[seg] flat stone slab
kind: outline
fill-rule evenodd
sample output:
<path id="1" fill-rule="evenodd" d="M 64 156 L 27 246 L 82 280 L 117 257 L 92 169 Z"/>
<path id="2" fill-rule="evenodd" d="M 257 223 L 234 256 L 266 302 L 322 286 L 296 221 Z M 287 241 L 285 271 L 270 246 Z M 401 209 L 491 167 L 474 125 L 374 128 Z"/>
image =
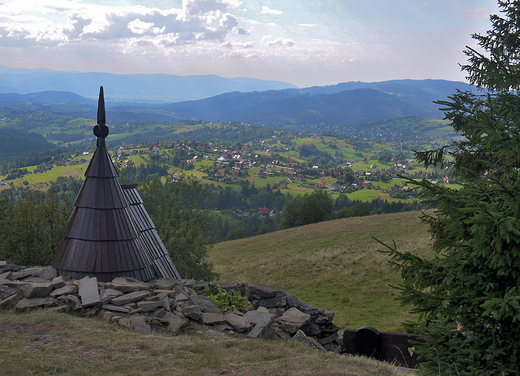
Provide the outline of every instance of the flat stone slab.
<path id="1" fill-rule="evenodd" d="M 311 318 L 311 315 L 302 312 L 296 308 L 293 307 L 286 311 L 278 320 L 280 324 L 282 329 L 288 333 L 293 334 L 297 332 L 301 328 L 309 322 Z"/>
<path id="2" fill-rule="evenodd" d="M 41 307 L 48 305 L 49 305 L 50 301 L 46 298 L 22 298 L 15 306 L 16 309 L 23 309 Z"/>
<path id="3" fill-rule="evenodd" d="M 47 298 L 52 290 L 52 286 L 50 282 L 44 283 L 28 283 L 20 287 L 20 289 L 23 293 L 25 298 Z"/>
<path id="4" fill-rule="evenodd" d="M 179 280 L 173 277 L 170 277 L 166 278 L 162 278 L 157 280 L 152 283 L 152 285 L 154 289 L 165 290 L 172 290 L 178 283 L 179 285 Z"/>
<path id="5" fill-rule="evenodd" d="M 276 295 L 280 293 L 284 293 L 283 289 L 275 286 L 259 284 L 248 284 L 246 290 L 246 294 L 248 293 L 254 296 L 255 298 L 260 299 L 272 298 L 276 296 Z"/>
<path id="6" fill-rule="evenodd" d="M 135 302 L 141 300 L 145 297 L 146 297 L 150 295 L 149 291 L 136 291 L 126 294 L 113 298 L 111 302 L 112 304 L 120 306 Z"/>
<path id="7" fill-rule="evenodd" d="M 145 312 L 149 311 L 153 311 L 159 308 L 166 308 L 166 302 L 161 300 L 157 301 L 141 301 L 137 302 L 137 307 Z"/>
<path id="8" fill-rule="evenodd" d="M 52 297 L 57 297 L 62 295 L 75 294 L 78 292 L 78 286 L 77 286 L 73 284 L 69 284 L 71 285 L 66 285 L 51 292 L 49 296 Z"/>
<path id="9" fill-rule="evenodd" d="M 201 311 L 201 312 L 210 313 L 221 314 L 222 312 L 216 303 L 215 303 L 208 297 L 199 295 L 195 295 L 189 297 L 188 301 L 190 305 L 195 305 L 199 307 Z"/>
<path id="10" fill-rule="evenodd" d="M 37 273 L 38 277 L 46 280 L 50 281 L 57 277 L 57 270 L 51 267 L 45 267 L 47 268 L 43 268 Z"/>
<path id="11" fill-rule="evenodd" d="M 200 321 L 202 317 L 202 313 L 199 307 L 195 305 L 187 305 L 183 307 L 182 311 L 183 315 L 187 317 L 196 321 Z"/>
<path id="12" fill-rule="evenodd" d="M 13 272 L 11 275 L 11 279 L 14 280 L 18 280 L 26 277 L 33 276 L 38 274 L 39 270 L 35 268 L 30 268 L 32 269 L 27 269 L 17 272 Z"/>
<path id="13" fill-rule="evenodd" d="M 223 314 L 213 313 L 202 313 L 202 322 L 207 325 L 214 325 L 224 323 L 226 322 L 226 318 Z"/>
<path id="14" fill-rule="evenodd" d="M 177 316 L 170 312 L 164 312 L 164 314 L 159 318 L 164 322 L 166 322 L 168 327 L 171 331 L 175 332 L 179 331 L 181 327 L 182 327 L 186 324 L 186 320 L 183 319 Z"/>
<path id="15" fill-rule="evenodd" d="M 124 313 L 129 313 L 130 311 L 130 310 L 122 306 L 118 306 L 111 304 L 106 304 L 102 306 L 103 309 L 108 310 L 115 312 Z"/>
<path id="16" fill-rule="evenodd" d="M 247 318 L 255 325 L 251 331 L 246 335 L 250 338 L 259 338 L 264 332 L 267 327 L 274 321 L 276 316 L 273 314 L 267 312 L 257 311 L 249 311 L 243 316 Z"/>
<path id="17" fill-rule="evenodd" d="M 136 281 L 129 281 L 128 279 L 121 277 L 116 277 L 112 282 L 108 283 L 106 287 L 115 289 L 120 291 L 124 293 L 129 292 L 141 291 L 145 290 L 149 290 L 150 286 L 144 282 Z"/>
<path id="18" fill-rule="evenodd" d="M 22 298 L 21 294 L 20 292 L 16 293 L 16 292 L 11 295 L 10 295 L 5 298 L 0 298 L 0 308 L 6 308 L 15 306 Z"/>
<path id="19" fill-rule="evenodd" d="M 240 316 L 236 314 L 232 313 L 230 313 L 224 316 L 226 322 L 239 332 L 244 332 L 250 329 L 252 325 L 252 323 L 250 319 L 244 316 Z"/>
<path id="20" fill-rule="evenodd" d="M 98 287 L 97 278 L 85 277 L 78 281 L 77 280 L 78 288 L 78 294 L 81 298 L 82 305 L 86 306 L 100 302 L 100 299 Z"/>

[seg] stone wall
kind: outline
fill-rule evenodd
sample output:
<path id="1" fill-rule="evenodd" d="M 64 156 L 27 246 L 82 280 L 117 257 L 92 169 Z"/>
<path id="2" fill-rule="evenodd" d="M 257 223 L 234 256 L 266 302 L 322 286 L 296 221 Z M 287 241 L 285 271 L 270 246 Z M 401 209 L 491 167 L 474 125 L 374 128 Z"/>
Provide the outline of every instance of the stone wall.
<path id="1" fill-rule="evenodd" d="M 207 285 L 214 294 L 217 290 L 217 283 L 191 280 L 178 280 L 171 278 L 153 280 L 146 283 L 130 278 L 119 277 L 110 282 L 98 282 L 96 278 L 86 277 L 80 280 L 72 280 L 58 274 L 52 267 L 39 267 L 27 268 L 14 265 L 0 265 L 0 309 L 13 308 L 17 310 L 36 308 L 64 311 L 74 311 L 87 317 L 99 317 L 106 321 L 147 333 L 153 330 L 167 330 L 176 333 L 184 328 L 197 327 L 219 334 L 242 335 L 251 338 L 265 337 L 298 340 L 323 351 L 340 352 L 342 341 L 338 332 L 339 327 L 333 324 L 334 312 L 322 310 L 310 305 L 274 286 L 228 282 L 218 284 L 223 290 L 236 292 L 251 303 L 252 308 L 242 311 L 221 309 L 203 292 Z"/>

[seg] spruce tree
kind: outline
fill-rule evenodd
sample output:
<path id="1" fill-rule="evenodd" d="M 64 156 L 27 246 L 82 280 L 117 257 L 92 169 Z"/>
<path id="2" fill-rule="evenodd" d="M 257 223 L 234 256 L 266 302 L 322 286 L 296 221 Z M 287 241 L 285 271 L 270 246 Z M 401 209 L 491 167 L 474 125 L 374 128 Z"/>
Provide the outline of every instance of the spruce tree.
<path id="1" fill-rule="evenodd" d="M 461 140 L 436 150 L 416 152 L 416 157 L 428 166 L 451 167 L 453 174 L 465 181 L 461 189 L 454 189 L 427 181 L 409 181 L 420 188 L 422 201 L 437 209 L 423 214 L 423 219 L 430 227 L 435 257 L 428 259 L 401 252 L 393 245 L 389 250 L 393 263 L 402 272 L 403 282 L 401 287 L 403 301 L 413 305 L 415 312 L 420 313 L 416 329 L 430 336 L 425 343 L 417 346 L 420 356 L 427 361 L 420 366 L 424 375 L 520 375 L 520 97 L 517 91 L 520 87 L 520 1 L 499 1 L 501 13 L 491 16 L 492 28 L 484 35 L 474 34 L 473 38 L 478 42 L 479 49 L 467 48 L 468 64 L 462 66 L 470 82 L 481 90 L 473 92 L 458 92 L 445 101 L 439 101 L 454 129 L 463 136 Z"/>

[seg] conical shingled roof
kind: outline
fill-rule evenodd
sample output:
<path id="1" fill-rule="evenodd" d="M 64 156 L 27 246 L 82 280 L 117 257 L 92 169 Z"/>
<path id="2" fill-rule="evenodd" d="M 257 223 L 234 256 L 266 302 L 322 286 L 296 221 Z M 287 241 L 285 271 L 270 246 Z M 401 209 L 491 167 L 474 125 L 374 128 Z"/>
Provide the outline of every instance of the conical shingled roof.
<path id="1" fill-rule="evenodd" d="M 98 110 L 98 124 L 94 128 L 94 132 L 98 138 L 97 148 L 85 173 L 86 178 L 79 192 L 61 244 L 55 256 L 52 264 L 59 274 L 79 279 L 85 276 L 96 277 L 101 281 L 110 281 L 119 276 L 125 276 L 147 281 L 156 277 L 180 277 L 164 247 L 155 252 L 147 242 L 147 238 L 137 226 L 122 189 L 117 179 L 117 173 L 105 145 L 105 138 L 108 134 L 108 128 L 105 123 L 103 90 L 101 86 Z"/>
<path id="2" fill-rule="evenodd" d="M 167 250 L 159 236 L 154 224 L 152 220 L 144 207 L 143 202 L 136 188 L 136 185 L 122 185 L 123 193 L 127 202 L 129 205 L 128 209 L 132 217 L 135 221 L 139 234 L 140 238 L 147 249 L 152 259 L 154 271 L 158 277 L 168 277 L 172 276 L 178 279 L 181 279 L 180 275 L 177 270 L 170 257 Z"/>

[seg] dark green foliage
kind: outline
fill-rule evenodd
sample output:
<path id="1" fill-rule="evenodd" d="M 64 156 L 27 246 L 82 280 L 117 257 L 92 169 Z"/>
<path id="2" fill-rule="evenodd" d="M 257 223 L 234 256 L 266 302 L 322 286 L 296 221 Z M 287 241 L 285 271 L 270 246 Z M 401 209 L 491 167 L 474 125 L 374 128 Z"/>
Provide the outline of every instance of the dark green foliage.
<path id="1" fill-rule="evenodd" d="M 279 214 L 278 225 L 279 229 L 289 228 L 328 220 L 332 218 L 332 214 L 333 200 L 327 192 L 320 190 L 315 190 L 311 193 L 300 195 L 293 199 L 286 202 L 280 215 Z"/>
<path id="2" fill-rule="evenodd" d="M 199 208 L 199 199 L 208 197 L 208 191 L 195 179 L 188 177 L 182 178 L 175 182 L 168 179 L 164 184 L 157 177 L 151 176 L 138 188 L 146 208 L 154 223 L 161 238 L 169 252 L 171 258 L 182 277 L 203 280 L 213 280 L 218 276 L 213 271 L 212 265 L 207 261 L 208 251 L 214 241 L 210 235 L 215 222 L 209 210 Z"/>
<path id="3" fill-rule="evenodd" d="M 450 101 L 441 102 L 455 130 L 463 135 L 464 139 L 447 147 L 416 154 L 427 165 L 453 167 L 454 174 L 464 179 L 463 189 L 457 190 L 433 184 L 425 180 L 410 182 L 421 188 L 422 202 L 437 208 L 434 214 L 423 214 L 423 221 L 429 225 L 433 239 L 434 259 L 423 259 L 409 253 L 402 253 L 389 246 L 394 265 L 401 271 L 403 277 L 402 294 L 404 302 L 413 304 L 415 311 L 421 314 L 417 327 L 431 336 L 424 346 L 417 346 L 420 353 L 428 361 L 421 366 L 425 375 L 520 375 L 520 169 L 520 99 L 514 90 L 520 87 L 518 67 L 520 60 L 520 1 L 499 1 L 505 16 L 492 15 L 493 29 L 483 36 L 475 34 L 474 38 L 487 54 L 481 54 L 470 48 L 466 51 L 470 64 L 462 67 L 469 73 L 469 80 L 483 89 L 494 90 L 478 96 L 468 92 L 460 92 L 452 96 Z M 459 324 L 464 327 L 457 330 Z"/>
<path id="4" fill-rule="evenodd" d="M 0 156 L 12 154 L 17 154 L 29 151 L 54 148 L 54 146 L 45 140 L 43 136 L 35 133 L 20 132 L 13 129 L 4 129 L 0 128 Z"/>
<path id="5" fill-rule="evenodd" d="M 54 255 L 62 240 L 64 230 L 72 209 L 72 203 L 69 199 L 60 197 L 52 188 L 47 193 L 26 191 L 13 200 L 4 195 L 0 196 L 0 259 L 12 261 L 20 265 L 50 265 Z"/>

